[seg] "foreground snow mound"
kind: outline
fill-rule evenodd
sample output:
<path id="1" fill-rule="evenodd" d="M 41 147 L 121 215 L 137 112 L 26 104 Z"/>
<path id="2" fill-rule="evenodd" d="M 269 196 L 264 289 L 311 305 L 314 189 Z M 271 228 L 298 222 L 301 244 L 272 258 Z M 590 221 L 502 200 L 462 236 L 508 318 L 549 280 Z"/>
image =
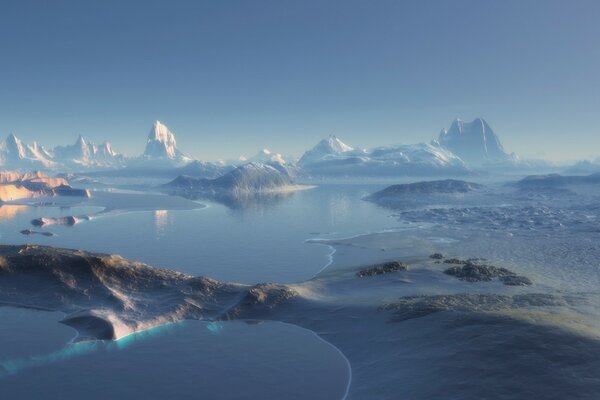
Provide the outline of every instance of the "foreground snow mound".
<path id="1" fill-rule="evenodd" d="M 467 167 L 463 161 L 450 151 L 435 144 L 394 145 L 374 148 L 369 150 L 353 149 L 332 135 L 304 154 L 298 163 L 301 168 L 310 175 L 337 176 L 374 176 L 413 175 L 464 174 L 469 172 Z"/>

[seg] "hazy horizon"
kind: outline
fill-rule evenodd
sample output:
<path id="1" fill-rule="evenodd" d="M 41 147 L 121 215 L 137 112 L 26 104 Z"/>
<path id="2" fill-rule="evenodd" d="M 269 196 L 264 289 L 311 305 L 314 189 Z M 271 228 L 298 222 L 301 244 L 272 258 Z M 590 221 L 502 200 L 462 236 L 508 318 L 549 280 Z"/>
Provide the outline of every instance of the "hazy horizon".
<path id="1" fill-rule="evenodd" d="M 179 147 L 193 158 L 212 160 L 251 156 L 261 148 L 296 157 L 331 133 L 353 146 L 365 148 L 388 144 L 428 142 L 457 117 L 468 121 L 480 116 L 487 119 L 507 150 L 523 157 L 562 161 L 599 157 L 600 138 L 596 118 L 599 102 L 600 53 L 594 40 L 600 32 L 596 22 L 600 4 L 589 0 L 570 3 L 556 1 L 454 2 L 292 2 L 272 1 L 217 3 L 133 1 L 124 3 L 111 1 L 86 5 L 73 1 L 0 4 L 0 38 L 5 62 L 0 65 L 0 137 L 13 133 L 27 142 L 37 141 L 49 147 L 73 143 L 79 133 L 95 142 L 110 141 L 116 150 L 133 156 L 142 153 L 152 121 L 160 119 L 176 134 Z"/>

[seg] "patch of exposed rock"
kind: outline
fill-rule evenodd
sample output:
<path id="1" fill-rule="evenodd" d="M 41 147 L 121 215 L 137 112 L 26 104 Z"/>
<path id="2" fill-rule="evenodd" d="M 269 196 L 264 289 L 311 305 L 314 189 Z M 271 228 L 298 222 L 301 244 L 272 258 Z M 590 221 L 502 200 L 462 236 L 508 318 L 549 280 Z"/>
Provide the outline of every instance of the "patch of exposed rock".
<path id="1" fill-rule="evenodd" d="M 515 275 L 507 275 L 499 277 L 499 280 L 504 284 L 510 286 L 525 286 L 532 285 L 533 282 L 529 278 L 525 276 Z"/>
<path id="2" fill-rule="evenodd" d="M 356 274 L 359 277 L 367 277 L 379 275 L 383 275 L 388 273 L 400 271 L 404 271 L 408 270 L 408 265 L 402 262 L 396 261 L 391 261 L 378 264 L 374 265 L 364 269 L 359 270 Z"/>
<path id="3" fill-rule="evenodd" d="M 34 245 L 14 246 L 0 245 L 0 304 L 65 312 L 68 316 L 61 322 L 76 328 L 84 338 L 112 339 L 155 326 L 184 319 L 222 319 L 263 317 L 287 300 L 298 294 L 286 285 L 262 284 L 251 286 L 233 283 L 225 283 L 202 277 L 193 277 L 179 272 L 151 267 L 142 263 L 129 261 L 118 256 Z"/>
<path id="4" fill-rule="evenodd" d="M 284 285 L 269 283 L 262 283 L 249 288 L 243 295 L 236 305 L 223 314 L 222 319 L 230 319 L 249 318 L 264 317 L 276 308 L 292 298 L 298 296 L 298 292 Z"/>
<path id="5" fill-rule="evenodd" d="M 530 307 L 560 307 L 567 306 L 573 303 L 570 299 L 555 295 L 538 293 L 524 294 L 512 296 L 495 294 L 465 294 L 406 296 L 395 302 L 386 304 L 380 308 L 384 310 L 393 311 L 391 321 L 402 321 L 422 317 L 439 312 L 451 311 L 456 312 L 485 312 L 504 311 L 512 309 Z"/>
<path id="6" fill-rule="evenodd" d="M 85 216 L 69 216 L 57 218 L 43 217 L 37 218 L 32 220 L 31 223 L 34 226 L 41 227 L 49 225 L 56 225 L 73 226 L 83 221 L 88 221 L 92 218 Z"/>
<path id="7" fill-rule="evenodd" d="M 496 278 L 498 278 L 503 284 L 515 286 L 526 285 L 531 285 L 532 283 L 530 279 L 526 277 L 517 275 L 517 274 L 503 267 L 497 267 L 492 265 L 482 264 L 467 260 L 461 266 L 457 265 L 451 267 L 445 270 L 444 273 L 465 281 L 472 282 L 489 282 Z"/>
<path id="8" fill-rule="evenodd" d="M 30 235 L 40 234 L 39 235 L 50 237 L 55 235 L 51 232 L 43 232 L 37 231 L 30 229 L 25 229 L 20 231 L 21 234 L 29 236 Z"/>
<path id="9" fill-rule="evenodd" d="M 532 281 L 527 277 L 519 275 L 514 272 L 502 267 L 497 267 L 493 265 L 484 264 L 485 259 L 479 258 L 471 258 L 466 260 L 462 260 L 457 258 L 446 258 L 440 253 L 436 253 L 429 256 L 438 262 L 443 259 L 443 263 L 453 265 L 445 270 L 444 273 L 462 280 L 470 282 L 488 282 L 497 279 L 506 285 L 513 286 L 524 286 L 531 285 Z"/>

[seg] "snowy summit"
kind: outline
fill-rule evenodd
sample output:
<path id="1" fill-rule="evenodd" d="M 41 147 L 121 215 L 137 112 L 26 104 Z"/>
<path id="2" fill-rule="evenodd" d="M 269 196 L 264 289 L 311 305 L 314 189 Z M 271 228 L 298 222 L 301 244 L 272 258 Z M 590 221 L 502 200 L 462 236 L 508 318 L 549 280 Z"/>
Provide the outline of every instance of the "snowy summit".
<path id="1" fill-rule="evenodd" d="M 464 161 L 471 164 L 476 165 L 492 162 L 498 162 L 510 160 L 511 156 L 505 152 L 503 147 L 498 137 L 493 131 L 487 122 L 482 118 L 478 118 L 470 122 L 465 122 L 457 118 L 453 122 L 448 130 L 444 129 L 441 131 L 438 140 L 440 145 L 456 154 Z"/>
<path id="2" fill-rule="evenodd" d="M 314 147 L 303 154 L 298 163 L 300 166 L 305 165 L 320 161 L 332 155 L 341 155 L 342 153 L 346 153 L 354 151 L 354 148 L 346 144 L 334 135 L 329 135 L 329 137 L 322 140 Z"/>
<path id="3" fill-rule="evenodd" d="M 146 147 L 144 152 L 144 156 L 150 159 L 162 158 L 175 159 L 183 156 L 181 152 L 177 148 L 174 134 L 170 131 L 166 125 L 157 120 L 154 124 L 148 136 Z"/>

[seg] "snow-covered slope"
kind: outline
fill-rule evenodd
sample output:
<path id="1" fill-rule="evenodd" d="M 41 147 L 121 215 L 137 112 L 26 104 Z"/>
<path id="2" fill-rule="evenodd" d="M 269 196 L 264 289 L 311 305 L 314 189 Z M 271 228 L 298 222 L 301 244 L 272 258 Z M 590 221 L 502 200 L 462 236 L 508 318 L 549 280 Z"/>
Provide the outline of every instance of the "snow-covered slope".
<path id="1" fill-rule="evenodd" d="M 56 147 L 53 151 L 49 151 L 42 146 L 35 142 L 30 145 L 24 143 L 12 133 L 4 142 L 0 143 L 0 167 L 24 170 L 39 169 L 43 170 L 58 169 L 107 168 L 118 168 L 124 166 L 125 160 L 124 156 L 116 153 L 108 142 L 98 145 L 88 142 L 80 135 L 75 144 Z"/>
<path id="2" fill-rule="evenodd" d="M 49 152 L 42 146 L 34 142 L 30 145 L 24 143 L 18 138 L 14 134 L 10 134 L 4 142 L 0 143 L 0 165 L 7 167 L 21 169 L 44 169 L 51 168 L 57 164 L 53 161 Z"/>
<path id="3" fill-rule="evenodd" d="M 579 161 L 572 165 L 564 169 L 564 172 L 568 174 L 585 174 L 596 173 L 600 172 L 600 162 L 599 158 L 594 160 L 585 160 Z"/>
<path id="4" fill-rule="evenodd" d="M 282 155 L 278 153 L 273 153 L 268 149 L 265 148 L 260 150 L 256 155 L 245 160 L 241 160 L 244 162 L 254 162 L 267 164 L 270 163 L 277 163 L 282 165 L 286 165 L 286 161 Z"/>
<path id="5" fill-rule="evenodd" d="M 182 191 L 190 193 L 198 193 L 208 195 L 257 193 L 274 191 L 282 188 L 291 185 L 291 179 L 286 173 L 284 169 L 278 169 L 270 165 L 258 163 L 248 163 L 238 167 L 224 175 L 215 179 L 211 179 L 195 178 L 182 175 L 162 187 L 167 190 Z"/>
<path id="6" fill-rule="evenodd" d="M 476 166 L 488 163 L 505 162 L 514 159 L 516 162 L 516 157 L 506 153 L 498 137 L 493 131 L 487 122 L 483 118 L 478 118 L 470 122 L 465 122 L 459 119 L 455 119 L 448 130 L 444 129 L 441 131 L 438 140 L 440 145 L 456 154 L 463 160 L 468 163 Z"/>
<path id="7" fill-rule="evenodd" d="M 124 156 L 114 151 L 111 145 L 107 142 L 97 145 L 88 141 L 80 135 L 77 140 L 73 145 L 59 146 L 54 149 L 54 160 L 58 163 L 68 167 L 103 168 L 118 168 L 124 166 L 125 162 Z"/>
<path id="8" fill-rule="evenodd" d="M 171 160 L 178 162 L 190 160 L 181 153 L 177 148 L 175 136 L 166 125 L 157 120 L 154 124 L 148 136 L 145 150 L 143 154 L 143 157 L 150 160 L 156 159 L 160 160 L 164 159 Z"/>
<path id="9" fill-rule="evenodd" d="M 236 167 L 222 163 L 207 162 L 196 160 L 194 160 L 181 167 L 178 167 L 173 170 L 176 175 L 175 176 L 182 175 L 199 178 L 206 178 L 213 179 L 221 176 L 229 172 Z"/>
<path id="10" fill-rule="evenodd" d="M 153 126 L 147 138 L 145 151 L 142 156 L 128 159 L 123 155 L 116 152 L 108 141 L 98 145 L 86 140 L 81 134 L 73 145 L 58 146 L 51 152 L 34 142 L 32 145 L 25 144 L 13 134 L 9 135 L 5 141 L 0 143 L 0 166 L 15 169 L 44 169 L 69 170 L 92 169 L 114 169 L 127 167 L 154 169 L 159 168 L 176 168 L 193 161 L 177 149 L 175 135 L 161 121 L 156 121 Z"/>
<path id="11" fill-rule="evenodd" d="M 300 160 L 299 164 L 305 172 L 312 175 L 367 176 L 459 174 L 469 171 L 461 159 L 451 152 L 435 144 L 394 145 L 365 150 L 355 149 L 347 145 L 334 135 L 320 142 L 312 149 L 306 152 Z"/>
<path id="12" fill-rule="evenodd" d="M 330 135 L 329 137 L 322 140 L 313 148 L 305 152 L 298 162 L 298 165 L 304 166 L 329 160 L 330 159 L 336 159 L 345 156 L 345 153 L 350 154 L 356 153 L 355 149 L 342 142 L 341 140 L 334 135 Z"/>

